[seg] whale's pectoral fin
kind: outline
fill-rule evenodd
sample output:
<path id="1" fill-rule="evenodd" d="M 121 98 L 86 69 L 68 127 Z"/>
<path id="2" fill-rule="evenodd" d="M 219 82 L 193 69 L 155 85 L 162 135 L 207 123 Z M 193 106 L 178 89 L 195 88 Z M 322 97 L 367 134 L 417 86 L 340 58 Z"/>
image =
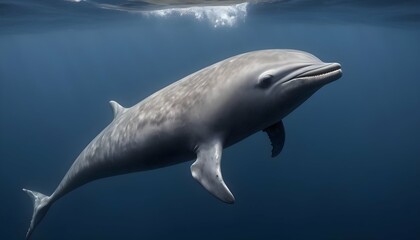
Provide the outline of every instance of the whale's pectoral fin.
<path id="1" fill-rule="evenodd" d="M 272 157 L 276 157 L 282 150 L 285 142 L 285 132 L 284 127 L 282 121 L 276 123 L 269 127 L 263 130 L 263 131 L 267 133 L 272 145 Z"/>
<path id="2" fill-rule="evenodd" d="M 127 109 L 123 107 L 115 101 L 111 101 L 109 102 L 110 104 L 114 114 L 114 118 L 115 118 L 124 113 Z"/>
<path id="3" fill-rule="evenodd" d="M 234 197 L 226 185 L 223 180 L 220 166 L 223 147 L 221 141 L 215 141 L 210 143 L 200 145 L 197 152 L 197 158 L 195 162 L 191 165 L 191 172 L 193 177 L 205 188 L 212 194 L 219 199 L 224 202 L 228 203 L 232 203 L 235 201 Z"/>

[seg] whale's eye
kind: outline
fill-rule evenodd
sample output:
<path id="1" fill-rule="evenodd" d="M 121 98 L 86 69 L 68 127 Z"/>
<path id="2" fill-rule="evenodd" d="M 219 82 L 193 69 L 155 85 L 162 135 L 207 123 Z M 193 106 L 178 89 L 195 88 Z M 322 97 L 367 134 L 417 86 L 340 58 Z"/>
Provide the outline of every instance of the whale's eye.
<path id="1" fill-rule="evenodd" d="M 270 74 L 265 74 L 259 78 L 258 81 L 258 87 L 263 88 L 268 88 L 272 84 L 274 80 L 274 76 Z"/>

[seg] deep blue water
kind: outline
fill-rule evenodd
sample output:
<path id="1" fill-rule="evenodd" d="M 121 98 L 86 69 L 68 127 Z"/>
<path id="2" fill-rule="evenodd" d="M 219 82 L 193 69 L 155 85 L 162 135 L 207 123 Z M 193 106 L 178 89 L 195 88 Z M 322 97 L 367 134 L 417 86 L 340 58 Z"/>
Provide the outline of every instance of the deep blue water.
<path id="1" fill-rule="evenodd" d="M 272 48 L 291 48 L 310 52 L 327 62 L 341 62 L 344 74 L 341 79 L 324 87 L 285 119 L 286 143 L 283 151 L 277 159 L 270 159 L 271 145 L 264 133 L 258 133 L 224 151 L 222 165 L 224 179 L 236 197 L 235 205 L 223 204 L 209 194 L 190 176 L 190 162 L 152 171 L 136 173 L 99 180 L 77 189 L 55 203 L 33 235 L 33 239 L 202 239 L 420 239 L 420 80 L 419 76 L 420 40 L 420 4 L 415 1 L 293 1 L 248 5 L 246 16 L 241 16 L 230 26 L 217 26 L 211 17 L 200 20 L 190 15 L 171 14 L 161 17 L 141 12 L 161 8 L 150 4 L 115 1 L 101 2 L 125 8 L 117 10 L 99 8 L 91 2 L 39 1 L 35 0 L 17 1 L 0 0 L 0 221 L 0 240 L 24 239 L 32 212 L 32 201 L 21 191 L 22 187 L 51 194 L 78 154 L 113 118 L 107 101 L 115 100 L 125 106 L 131 106 L 154 92 L 186 75 L 232 55 L 253 50 Z"/>

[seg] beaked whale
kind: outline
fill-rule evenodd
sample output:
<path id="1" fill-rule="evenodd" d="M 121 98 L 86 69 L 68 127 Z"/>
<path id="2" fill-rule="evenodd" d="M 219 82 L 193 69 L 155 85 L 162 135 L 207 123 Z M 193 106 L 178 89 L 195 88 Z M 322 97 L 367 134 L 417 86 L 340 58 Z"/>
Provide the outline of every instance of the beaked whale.
<path id="1" fill-rule="evenodd" d="M 116 175 L 159 168 L 195 159 L 190 169 L 193 177 L 206 189 L 217 198 L 226 203 L 233 203 L 235 199 L 223 180 L 220 166 L 221 162 L 222 150 L 261 130 L 267 132 L 272 144 L 272 157 L 277 156 L 283 148 L 285 137 L 282 119 L 323 86 L 341 77 L 342 73 L 340 64 L 334 63 L 325 63 L 313 55 L 302 51 L 273 49 L 249 52 L 223 60 L 190 75 L 158 91 L 130 108 L 125 108 L 114 101 L 109 102 L 115 115 L 113 121 L 89 143 L 76 159 L 54 192 L 49 196 L 31 190 L 23 189 L 34 201 L 34 211 L 26 237 L 28 239 L 35 228 L 45 215 L 52 204 L 69 192 L 93 180 Z"/>

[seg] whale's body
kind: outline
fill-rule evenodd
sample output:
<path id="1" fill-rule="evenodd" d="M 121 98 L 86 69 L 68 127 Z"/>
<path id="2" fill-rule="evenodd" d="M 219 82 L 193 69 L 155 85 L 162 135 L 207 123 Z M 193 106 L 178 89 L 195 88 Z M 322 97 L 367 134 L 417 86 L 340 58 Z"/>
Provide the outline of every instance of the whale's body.
<path id="1" fill-rule="evenodd" d="M 281 119 L 302 103 L 322 86 L 341 77 L 341 65 L 334 63 L 328 65 L 309 53 L 293 50 L 262 50 L 235 56 L 212 65 L 188 76 L 162 89 L 130 108 L 124 108 L 114 101 L 110 102 L 114 112 L 114 119 L 79 155 L 52 195 L 46 196 L 40 193 L 24 189 L 34 200 L 34 211 L 27 235 L 27 239 L 54 202 L 72 190 L 96 179 L 132 172 L 154 169 L 196 159 L 190 168 L 193 177 L 214 196 L 227 203 L 234 203 L 234 197 L 223 181 L 220 169 L 221 154 L 223 149 L 261 130 L 266 131 L 273 145 L 273 156 L 279 155 L 284 143 L 284 131 Z"/>

